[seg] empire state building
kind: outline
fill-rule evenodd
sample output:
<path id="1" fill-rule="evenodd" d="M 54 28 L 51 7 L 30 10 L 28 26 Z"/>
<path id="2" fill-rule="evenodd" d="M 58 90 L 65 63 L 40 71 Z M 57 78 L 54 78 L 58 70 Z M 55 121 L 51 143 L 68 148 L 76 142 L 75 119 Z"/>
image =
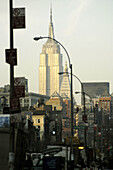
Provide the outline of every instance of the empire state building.
<path id="1" fill-rule="evenodd" d="M 53 40 L 49 39 L 48 38 L 46 42 L 43 46 L 42 49 L 42 53 L 40 55 L 39 73 L 39 93 L 42 94 L 50 96 L 56 91 L 58 93 L 60 93 L 60 90 L 62 78 L 58 73 L 63 71 L 62 60 L 62 54 L 60 52 L 60 46 Z M 50 17 L 49 30 L 49 34 L 48 36 L 52 38 L 56 38 L 54 36 L 54 30 L 52 20 L 52 8 L 50 11 Z"/>

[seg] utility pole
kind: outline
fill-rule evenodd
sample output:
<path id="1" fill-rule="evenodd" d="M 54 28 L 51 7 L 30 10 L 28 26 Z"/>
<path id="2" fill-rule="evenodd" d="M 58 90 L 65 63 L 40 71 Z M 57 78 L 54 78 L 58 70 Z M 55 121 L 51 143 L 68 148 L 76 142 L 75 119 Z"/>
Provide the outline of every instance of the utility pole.
<path id="1" fill-rule="evenodd" d="M 14 168 L 14 125 L 15 124 L 11 123 L 11 117 L 10 119 L 10 139 L 9 143 L 10 141 L 9 146 L 9 170 L 13 170 Z M 10 17 L 10 49 L 13 49 L 13 0 L 8 0 L 10 1 L 9 3 L 10 7 L 9 5 Z M 10 66 L 10 101 L 14 96 L 14 67 L 11 63 Z M 10 118 L 11 116 L 11 111 L 10 113 Z"/>

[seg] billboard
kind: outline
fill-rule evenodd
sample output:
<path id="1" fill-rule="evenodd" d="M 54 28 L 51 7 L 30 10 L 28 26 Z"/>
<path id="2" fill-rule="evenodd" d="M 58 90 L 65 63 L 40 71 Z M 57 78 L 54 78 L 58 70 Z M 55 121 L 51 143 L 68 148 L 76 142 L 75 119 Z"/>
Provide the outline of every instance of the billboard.
<path id="1" fill-rule="evenodd" d="M 5 114 L 4 116 L 4 114 L 0 114 L 0 128 L 5 127 L 9 127 L 10 125 L 10 115 L 9 114 Z"/>

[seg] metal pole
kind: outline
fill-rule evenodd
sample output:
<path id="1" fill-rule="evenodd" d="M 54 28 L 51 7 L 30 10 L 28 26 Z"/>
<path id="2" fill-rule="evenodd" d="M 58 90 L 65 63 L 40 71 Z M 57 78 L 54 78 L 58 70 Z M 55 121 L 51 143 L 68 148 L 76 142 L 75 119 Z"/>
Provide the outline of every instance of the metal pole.
<path id="1" fill-rule="evenodd" d="M 84 88 L 82 82 L 81 83 L 82 92 L 83 102 L 82 102 L 84 106 L 84 117 L 86 115 L 86 111 L 85 102 L 85 95 Z M 87 147 L 86 144 L 87 146 L 86 137 L 86 127 L 84 130 L 84 141 L 85 149 Z"/>
<path id="2" fill-rule="evenodd" d="M 13 28 L 12 24 L 13 20 L 12 22 L 13 19 L 13 15 L 12 13 L 13 5 L 12 0 L 10 0 L 10 49 L 13 49 Z M 14 66 L 10 64 L 10 98 L 14 96 Z"/>
<path id="3" fill-rule="evenodd" d="M 84 117 L 86 115 L 85 106 L 85 92 L 83 92 L 84 105 Z M 86 149 L 86 127 L 84 130 L 84 143 Z"/>
<path id="4" fill-rule="evenodd" d="M 70 64 L 71 74 L 71 132 L 72 138 L 74 134 L 73 133 L 73 87 L 72 74 L 72 64 Z"/>
<path id="5" fill-rule="evenodd" d="M 85 92 L 83 92 L 83 96 L 84 102 L 84 116 L 86 114 L 85 107 Z"/>
<path id="6" fill-rule="evenodd" d="M 73 130 L 73 85 L 72 74 L 73 76 L 72 71 L 72 64 L 70 64 L 70 68 L 71 78 L 71 133 L 72 139 L 74 135 Z M 70 155 L 71 157 L 71 161 L 74 161 L 74 157 L 73 148 L 73 144 L 71 139 L 71 150 Z M 72 168 L 71 166 L 72 170 L 75 168 L 73 166 L 74 162 L 71 162 Z"/>
<path id="7" fill-rule="evenodd" d="M 10 139 L 9 143 L 10 141 L 9 146 L 9 170 L 13 170 L 14 168 L 14 126 L 15 125 L 11 124 L 11 120 L 10 122 Z M 13 0 L 9 0 L 10 2 L 9 1 L 10 7 L 9 6 L 10 10 L 10 49 L 13 49 L 13 24 L 12 26 L 13 20 L 13 12 L 12 14 L 13 10 Z M 10 100 L 13 96 L 14 98 L 14 66 L 10 64 Z M 10 114 L 11 116 L 11 111 Z"/>
<path id="8" fill-rule="evenodd" d="M 95 126 L 94 129 L 94 142 L 93 151 L 94 155 L 93 153 L 94 158 L 93 159 L 95 163 L 95 155 L 96 157 L 95 152 Z M 94 127 L 95 125 L 95 106 L 94 108 Z"/>
<path id="9" fill-rule="evenodd" d="M 66 151 L 65 164 L 65 170 L 69 169 L 68 168 L 68 146 L 66 146 Z"/>
<path id="10" fill-rule="evenodd" d="M 86 135 L 86 129 L 87 127 L 85 125 L 84 132 L 84 143 L 86 156 L 87 159 L 87 141 L 86 137 L 87 133 Z M 85 103 L 85 92 L 83 90 L 83 94 L 84 104 L 84 116 L 86 116 Z"/>

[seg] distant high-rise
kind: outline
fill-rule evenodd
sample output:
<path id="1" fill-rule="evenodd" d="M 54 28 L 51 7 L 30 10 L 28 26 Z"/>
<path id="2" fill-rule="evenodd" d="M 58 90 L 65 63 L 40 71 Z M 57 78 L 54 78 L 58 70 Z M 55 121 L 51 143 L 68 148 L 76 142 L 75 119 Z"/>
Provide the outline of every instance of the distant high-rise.
<path id="1" fill-rule="evenodd" d="M 42 94 L 46 95 L 51 96 L 55 91 L 59 93 L 60 91 L 61 82 L 62 78 L 58 73 L 63 71 L 62 60 L 62 54 L 60 52 L 60 46 L 54 41 L 50 39 L 49 38 L 43 46 L 42 49 L 42 53 L 40 55 L 39 75 L 39 93 Z M 54 38 L 54 32 L 52 20 L 52 8 L 50 11 L 50 15 L 49 32 L 49 37 Z"/>
<path id="2" fill-rule="evenodd" d="M 92 98 L 106 96 L 104 95 L 109 95 L 109 82 L 86 82 L 82 83 L 85 93 L 86 93 L 92 97 Z"/>
<path id="3" fill-rule="evenodd" d="M 69 77 L 68 73 L 67 62 L 65 64 L 63 77 L 61 86 L 60 93 L 61 97 L 65 96 L 64 95 L 64 94 L 69 98 L 71 98 L 71 94 L 70 85 Z"/>

